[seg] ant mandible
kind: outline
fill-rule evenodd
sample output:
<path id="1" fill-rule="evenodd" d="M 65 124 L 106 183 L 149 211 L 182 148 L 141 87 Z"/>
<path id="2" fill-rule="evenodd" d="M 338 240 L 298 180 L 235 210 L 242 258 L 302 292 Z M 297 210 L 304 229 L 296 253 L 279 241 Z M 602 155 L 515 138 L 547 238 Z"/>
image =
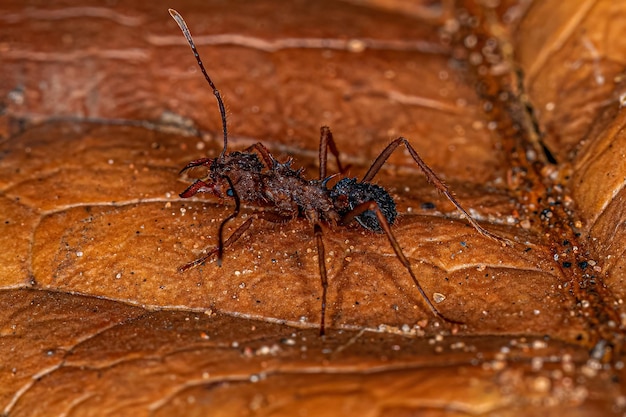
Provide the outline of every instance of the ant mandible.
<path id="1" fill-rule="evenodd" d="M 215 95 L 221 115 L 224 146 L 218 158 L 202 158 L 189 162 L 179 173 L 195 167 L 206 167 L 207 173 L 203 179 L 198 179 L 180 194 L 180 198 L 188 198 L 200 193 L 209 193 L 219 198 L 230 197 L 234 199 L 235 210 L 220 223 L 218 231 L 218 245 L 203 256 L 178 268 L 182 272 L 202 264 L 209 258 L 217 254 L 217 264 L 221 266 L 224 249 L 236 242 L 250 227 L 254 219 L 258 218 L 277 223 L 283 223 L 298 217 L 305 217 L 312 225 L 316 242 L 322 290 L 321 305 L 320 335 L 324 335 L 328 283 L 321 223 L 347 225 L 354 220 L 365 229 L 386 235 L 397 257 L 406 269 L 426 304 L 435 316 L 448 322 L 461 323 L 444 317 L 429 299 L 416 277 L 408 260 L 391 230 L 397 214 L 394 200 L 385 189 L 370 182 L 393 152 L 401 145 L 405 146 L 411 156 L 429 180 L 466 218 L 473 227 L 482 235 L 502 243 L 507 241 L 489 232 L 476 222 L 455 198 L 444 182 L 433 172 L 404 137 L 400 137 L 391 142 L 376 159 L 362 179 L 342 178 L 331 188 L 327 188 L 327 182 L 336 175 L 327 176 L 326 168 L 328 148 L 335 158 L 340 172 L 345 172 L 339 160 L 339 154 L 330 129 L 322 126 L 319 150 L 319 179 L 309 180 L 302 177 L 303 170 L 291 168 L 292 159 L 279 163 L 262 143 L 257 143 L 241 151 L 227 152 L 228 137 L 225 107 L 220 94 L 205 69 L 185 21 L 177 11 L 169 9 L 170 14 L 181 29 L 193 52 L 202 73 Z M 224 226 L 239 215 L 241 201 L 270 209 L 256 212 L 243 223 L 224 241 Z"/>

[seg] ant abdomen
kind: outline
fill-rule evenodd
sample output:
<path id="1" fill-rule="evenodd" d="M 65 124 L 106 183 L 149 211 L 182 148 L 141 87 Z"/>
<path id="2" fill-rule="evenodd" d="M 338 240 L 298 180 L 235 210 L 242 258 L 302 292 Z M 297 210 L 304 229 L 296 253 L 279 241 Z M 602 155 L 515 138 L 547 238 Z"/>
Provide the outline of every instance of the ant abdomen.
<path id="1" fill-rule="evenodd" d="M 363 203 L 372 202 L 376 202 L 382 213 L 390 225 L 393 224 L 397 215 L 396 206 L 394 200 L 383 187 L 367 182 L 360 182 L 355 178 L 344 178 L 337 182 L 334 187 L 330 190 L 330 197 L 335 202 L 336 208 L 340 215 L 343 216 L 347 214 Z M 368 209 L 354 218 L 361 226 L 371 231 L 381 233 L 384 231 L 380 224 L 374 211 Z"/>

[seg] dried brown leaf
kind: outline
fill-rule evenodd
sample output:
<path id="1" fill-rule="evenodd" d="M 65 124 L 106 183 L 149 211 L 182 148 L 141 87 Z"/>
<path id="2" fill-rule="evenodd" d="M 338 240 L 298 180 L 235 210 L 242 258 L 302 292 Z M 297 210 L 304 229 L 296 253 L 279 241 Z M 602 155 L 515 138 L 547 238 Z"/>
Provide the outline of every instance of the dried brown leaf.
<path id="1" fill-rule="evenodd" d="M 437 308 L 466 325 L 450 326 L 433 319 L 383 235 L 332 225 L 324 228 L 329 278 L 328 337 L 318 337 L 321 292 L 312 226 L 302 219 L 282 225 L 255 222 L 250 232 L 228 250 L 221 268 L 213 262 L 182 274 L 176 269 L 216 243 L 217 226 L 232 210 L 230 203 L 209 198 L 182 200 L 177 195 L 186 185 L 176 174 L 190 159 L 216 155 L 222 149 L 216 105 L 165 5 L 71 6 L 58 2 L 30 8 L 9 1 L 1 15 L 0 214 L 1 341 L 0 406 L 6 415 L 291 415 L 295 413 L 357 415 L 517 415 L 536 411 L 555 416 L 573 411 L 597 416 L 625 407 L 617 377 L 623 377 L 621 303 L 624 268 L 624 154 L 620 57 L 626 48 L 613 29 L 625 6 L 608 2 L 502 2 L 492 8 L 473 2 L 420 2 L 410 9 L 395 2 L 223 3 L 176 5 L 191 27 L 206 65 L 227 101 L 232 150 L 262 140 L 280 160 L 292 155 L 312 179 L 316 175 L 319 126 L 329 124 L 353 176 L 361 176 L 389 139 L 405 135 L 435 171 L 444 176 L 461 201 L 490 230 L 515 242 L 507 248 L 481 237 L 429 186 L 408 155 L 398 151 L 375 180 L 395 197 L 401 215 L 393 230 L 428 294 L 446 296 Z M 556 166 L 541 161 L 536 141 L 541 139 L 557 159 Z M 518 89 L 513 55 L 525 72 L 525 93 Z M 478 46 L 485 61 L 475 61 Z"/>

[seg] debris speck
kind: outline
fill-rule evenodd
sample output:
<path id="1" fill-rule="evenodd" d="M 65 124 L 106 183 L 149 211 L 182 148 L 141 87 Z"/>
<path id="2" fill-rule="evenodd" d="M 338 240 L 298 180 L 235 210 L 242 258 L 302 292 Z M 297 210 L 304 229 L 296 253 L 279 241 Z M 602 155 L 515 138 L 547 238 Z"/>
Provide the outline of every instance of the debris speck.
<path id="1" fill-rule="evenodd" d="M 546 393 L 550 390 L 551 386 L 551 382 L 549 378 L 544 376 L 540 376 L 533 379 L 532 384 L 532 388 L 535 392 L 542 393 Z"/>
<path id="2" fill-rule="evenodd" d="M 286 338 L 281 340 L 282 343 L 288 346 L 293 346 L 297 343 L 296 342 L 294 339 L 290 338 Z"/>
<path id="3" fill-rule="evenodd" d="M 547 343 L 545 341 L 539 340 L 534 340 L 532 343 L 532 348 L 535 349 L 544 349 L 547 347 Z"/>
<path id="4" fill-rule="evenodd" d="M 586 364 L 582 366 L 581 371 L 584 376 L 591 378 L 595 377 L 600 369 L 602 368 L 602 366 L 601 362 L 595 359 L 589 359 Z"/>
<path id="5" fill-rule="evenodd" d="M 358 53 L 362 52 L 366 49 L 366 45 L 364 41 L 357 39 L 353 39 L 349 41 L 347 45 L 347 49 L 351 52 Z"/>

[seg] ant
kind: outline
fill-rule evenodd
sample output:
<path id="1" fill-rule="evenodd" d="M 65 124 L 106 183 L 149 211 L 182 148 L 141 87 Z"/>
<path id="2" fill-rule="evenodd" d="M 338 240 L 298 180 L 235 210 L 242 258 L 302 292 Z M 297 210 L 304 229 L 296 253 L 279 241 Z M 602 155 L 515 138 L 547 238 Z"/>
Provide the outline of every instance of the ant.
<path id="1" fill-rule="evenodd" d="M 284 162 L 278 162 L 263 144 L 257 143 L 241 151 L 227 152 L 228 137 L 225 107 L 219 92 L 205 69 L 185 21 L 176 10 L 168 10 L 182 31 L 194 54 L 202 73 L 215 95 L 221 115 L 224 146 L 218 158 L 202 158 L 190 162 L 181 170 L 180 174 L 194 167 L 204 167 L 208 170 L 204 179 L 198 179 L 180 194 L 180 198 L 190 198 L 199 193 L 208 193 L 220 198 L 231 197 L 235 204 L 234 211 L 221 222 L 218 231 L 218 245 L 203 256 L 180 267 L 181 273 L 202 264 L 212 256 L 217 255 L 217 264 L 221 266 L 224 249 L 235 243 L 250 227 L 255 218 L 277 223 L 284 223 L 298 217 L 305 218 L 313 225 L 313 232 L 316 242 L 322 290 L 321 305 L 320 336 L 325 335 L 325 322 L 328 282 L 325 264 L 325 252 L 321 223 L 326 223 L 345 226 L 354 221 L 367 230 L 385 234 L 397 257 L 406 269 L 426 304 L 435 316 L 451 323 L 462 324 L 444 317 L 430 300 L 421 286 L 391 229 L 397 215 L 395 201 L 384 188 L 371 182 L 388 158 L 400 145 L 404 145 L 430 183 L 446 196 L 480 234 L 505 244 L 506 240 L 488 231 L 478 224 L 460 204 L 446 185 L 421 158 L 406 138 L 400 137 L 391 142 L 380 154 L 360 181 L 355 178 L 341 178 L 331 189 L 327 188 L 328 182 L 338 174 L 327 176 L 327 153 L 329 148 L 335 158 L 340 172 L 346 172 L 339 160 L 339 153 L 330 129 L 324 125 L 320 130 L 319 161 L 319 177 L 315 181 L 303 178 L 303 169 L 292 169 L 292 158 Z M 257 211 L 243 223 L 224 241 L 224 225 L 239 216 L 241 201 L 269 209 L 262 211 Z"/>

